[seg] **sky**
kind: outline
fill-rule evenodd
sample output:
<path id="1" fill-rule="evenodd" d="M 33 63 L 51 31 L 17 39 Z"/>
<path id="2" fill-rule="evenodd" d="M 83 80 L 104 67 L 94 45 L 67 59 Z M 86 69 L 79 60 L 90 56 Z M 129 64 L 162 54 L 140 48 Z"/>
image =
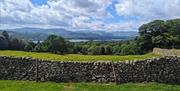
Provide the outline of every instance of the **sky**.
<path id="1" fill-rule="evenodd" d="M 155 20 L 159 19 L 166 20 L 171 19 L 180 18 L 180 0 L 0 0 L 0 29 L 20 28 L 24 27 L 41 28 L 62 28 L 74 31 L 81 30 L 87 30 L 116 31 L 138 31 L 138 27 L 145 23 Z"/>

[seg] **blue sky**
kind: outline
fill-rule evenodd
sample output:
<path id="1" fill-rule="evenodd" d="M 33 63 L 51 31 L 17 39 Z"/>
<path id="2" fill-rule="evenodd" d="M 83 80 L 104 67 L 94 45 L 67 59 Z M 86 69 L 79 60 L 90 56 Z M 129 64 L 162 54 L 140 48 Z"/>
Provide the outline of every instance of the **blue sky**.
<path id="1" fill-rule="evenodd" d="M 40 5 L 47 4 L 47 1 L 49 0 L 31 0 L 32 3 L 36 5 Z"/>
<path id="2" fill-rule="evenodd" d="M 63 28 L 74 31 L 77 30 L 87 30 L 116 31 L 138 31 L 138 27 L 143 24 L 157 19 L 161 19 L 165 20 L 169 19 L 180 18 L 180 0 L 125 0 L 0 0 L 0 29 L 17 28 L 25 27 L 42 28 Z"/>

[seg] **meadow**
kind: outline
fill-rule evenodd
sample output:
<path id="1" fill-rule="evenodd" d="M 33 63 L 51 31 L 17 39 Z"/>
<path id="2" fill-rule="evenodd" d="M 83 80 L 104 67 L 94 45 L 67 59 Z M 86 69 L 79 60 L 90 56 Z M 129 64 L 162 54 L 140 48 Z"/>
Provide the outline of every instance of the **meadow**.
<path id="1" fill-rule="evenodd" d="M 38 83 L 30 81 L 16 81 L 4 80 L 0 80 L 0 91 L 180 91 L 180 85 L 163 84 L 157 83 L 129 83 L 117 85 L 113 83 L 106 84 L 94 83 L 58 83 L 48 82 Z"/>
<path id="2" fill-rule="evenodd" d="M 37 59 L 51 60 L 58 61 L 76 61 L 80 62 L 89 61 L 93 62 L 100 61 L 109 61 L 116 62 L 120 61 L 133 60 L 137 60 L 148 59 L 156 57 L 158 57 L 160 56 L 156 54 L 150 53 L 143 55 L 128 55 L 124 56 L 112 55 L 88 55 L 72 54 L 61 55 L 49 53 L 42 53 L 32 52 L 16 51 L 6 50 L 2 51 L 1 49 L 0 54 L 0 56 L 7 56 L 24 57 L 31 57 Z"/>

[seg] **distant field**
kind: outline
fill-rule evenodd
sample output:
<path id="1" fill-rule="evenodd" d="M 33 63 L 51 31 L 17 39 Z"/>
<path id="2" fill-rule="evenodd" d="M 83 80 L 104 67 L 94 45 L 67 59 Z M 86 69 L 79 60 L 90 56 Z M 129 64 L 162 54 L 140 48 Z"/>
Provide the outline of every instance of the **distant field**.
<path id="1" fill-rule="evenodd" d="M 153 51 L 154 54 L 162 55 L 167 56 L 172 56 L 173 55 L 180 56 L 180 49 L 164 49 L 158 48 L 154 48 Z"/>
<path id="2" fill-rule="evenodd" d="M 14 81 L 4 80 L 0 80 L 0 91 L 180 91 L 180 85 L 161 84 L 159 83 L 129 83 L 125 84 L 117 85 L 113 83 L 109 84 L 105 84 L 91 83 L 56 83 L 48 82 L 38 83 L 30 81 Z"/>
<path id="3" fill-rule="evenodd" d="M 132 60 L 149 59 L 147 58 L 159 57 L 159 55 L 156 55 L 152 53 L 147 54 L 143 55 L 129 55 L 125 56 L 109 55 L 86 55 L 74 54 L 62 55 L 47 53 L 41 53 L 31 52 L 15 51 L 5 50 L 7 51 L 0 51 L 0 56 L 9 56 L 24 57 L 29 57 L 41 59 L 50 60 L 66 61 L 117 61 L 115 62 L 119 61 Z"/>

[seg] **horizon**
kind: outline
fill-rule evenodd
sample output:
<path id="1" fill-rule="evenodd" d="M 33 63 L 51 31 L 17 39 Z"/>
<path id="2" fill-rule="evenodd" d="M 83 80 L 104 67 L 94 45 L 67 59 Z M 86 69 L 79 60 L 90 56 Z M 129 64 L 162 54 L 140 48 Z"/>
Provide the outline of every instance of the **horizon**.
<path id="1" fill-rule="evenodd" d="M 69 0 L 0 0 L 0 29 L 24 28 L 24 27 L 35 28 L 50 29 L 61 28 L 72 31 L 87 30 L 97 31 L 98 30 L 107 32 L 110 31 L 138 31 L 138 27 L 145 23 L 155 20 L 165 20 L 177 18 L 180 18 L 180 0 L 155 0 L 157 1 L 151 0 L 142 1 L 136 0 L 73 0 L 75 1 Z"/>

